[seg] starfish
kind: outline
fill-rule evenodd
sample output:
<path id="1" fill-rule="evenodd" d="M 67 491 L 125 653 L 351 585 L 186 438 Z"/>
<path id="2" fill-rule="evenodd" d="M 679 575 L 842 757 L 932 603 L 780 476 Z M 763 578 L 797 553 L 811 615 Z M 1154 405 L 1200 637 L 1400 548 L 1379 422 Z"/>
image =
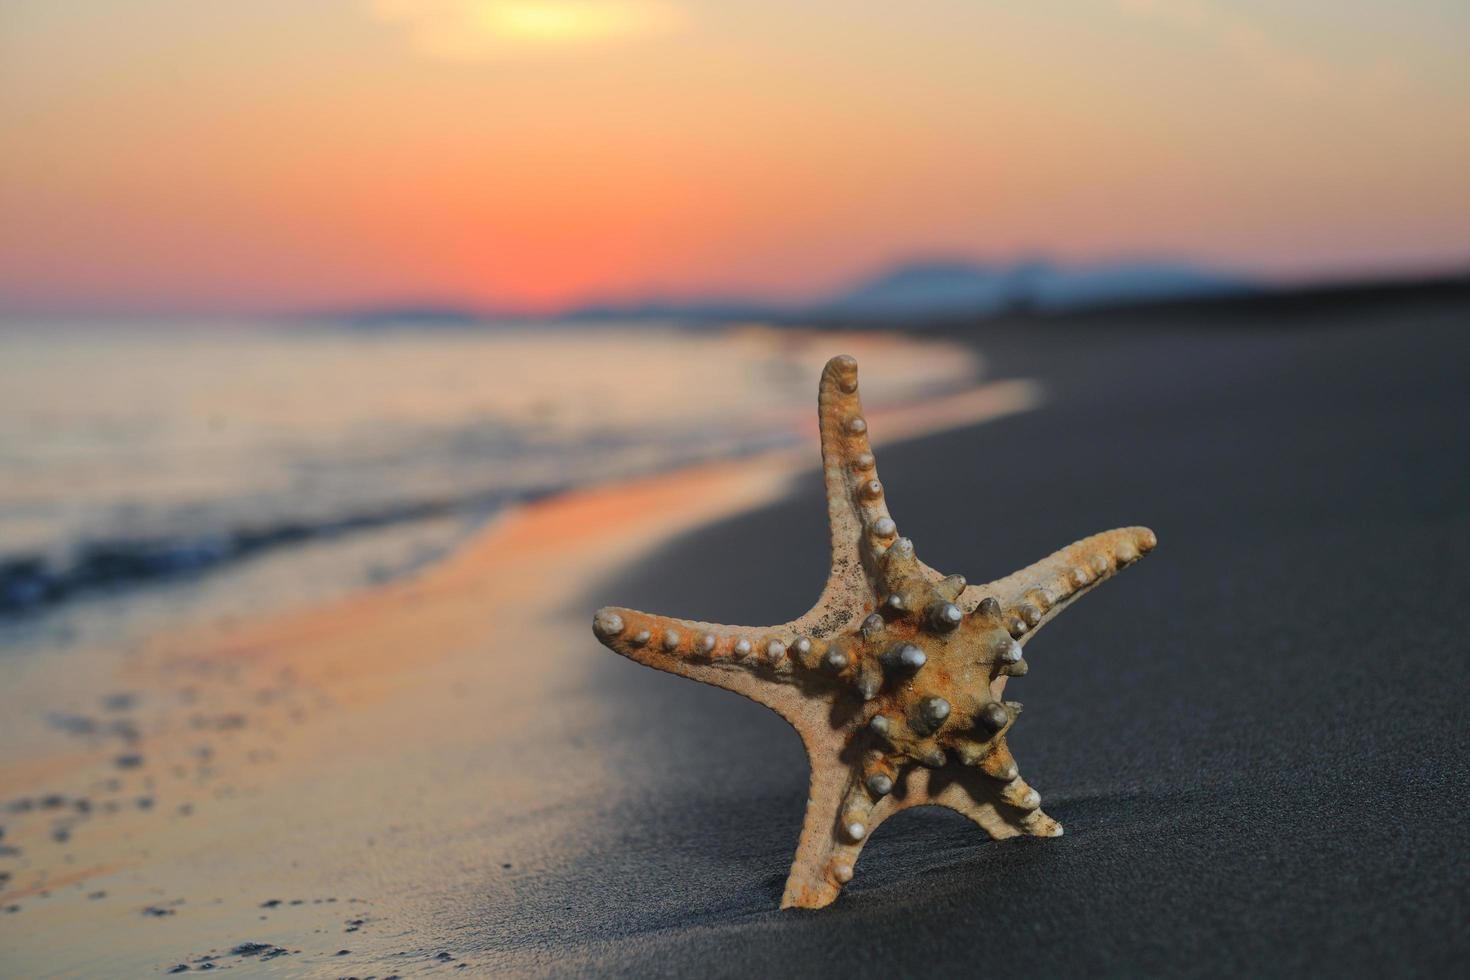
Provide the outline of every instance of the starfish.
<path id="1" fill-rule="evenodd" d="M 1020 571 L 986 585 L 968 585 L 961 575 L 943 575 L 917 559 L 912 541 L 900 535 L 888 511 L 858 393 L 857 362 L 848 355 L 829 360 L 820 379 L 818 410 L 832 553 L 829 580 L 815 605 L 796 621 L 765 627 L 719 625 L 609 607 L 595 613 L 593 632 L 611 650 L 642 664 L 733 691 L 773 709 L 799 732 L 809 757 L 810 783 L 805 820 L 780 906 L 818 908 L 832 903 L 852 876 L 862 846 L 881 822 L 904 809 L 924 805 L 946 806 L 970 818 L 995 840 L 1021 835 L 1060 837 L 1063 827 L 1040 809 L 1040 795 L 1022 779 L 1006 741 L 1022 705 L 1001 699 L 1007 680 L 1028 672 L 1023 646 L 1068 605 L 1155 547 L 1156 536 L 1143 526 L 1117 529 L 1087 537 Z"/>

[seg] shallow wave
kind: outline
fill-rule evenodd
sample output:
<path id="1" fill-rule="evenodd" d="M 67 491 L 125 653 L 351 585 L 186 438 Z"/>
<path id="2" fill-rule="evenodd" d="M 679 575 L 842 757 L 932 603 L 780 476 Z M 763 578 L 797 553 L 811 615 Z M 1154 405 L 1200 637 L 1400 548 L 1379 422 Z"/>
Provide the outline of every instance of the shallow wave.
<path id="1" fill-rule="evenodd" d="M 973 383 L 981 368 L 971 348 L 934 342 L 910 342 L 875 334 L 835 335 L 748 328 L 702 333 L 610 327 L 576 330 L 403 331 L 369 337 L 322 330 L 140 328 L 17 331 L 0 334 L 0 622 L 149 584 L 192 583 L 270 552 L 250 573 L 275 568 L 247 586 L 290 601 L 327 578 L 378 581 L 406 563 L 396 547 L 418 553 L 511 502 L 790 444 L 809 424 L 811 380 L 836 348 L 881 359 L 884 366 L 864 388 L 870 405 L 897 404 Z M 213 610 L 219 596 L 200 599 Z"/>
<path id="2" fill-rule="evenodd" d="M 266 524 L 253 524 L 189 535 L 122 536 L 78 542 L 63 556 L 33 552 L 0 555 L 0 618 L 23 615 L 90 594 L 123 589 L 210 571 L 275 549 L 455 514 L 476 514 L 485 516 L 509 504 L 542 498 L 568 489 L 561 485 L 547 485 L 527 490 L 482 492 L 454 499 L 408 501 L 324 519 L 288 519 Z"/>
<path id="3" fill-rule="evenodd" d="M 356 534 L 453 516 L 481 521 L 507 506 L 539 500 L 605 480 L 634 477 L 673 469 L 711 459 L 739 457 L 791 444 L 789 433 L 768 432 L 742 437 L 673 439 L 643 460 L 626 459 L 619 465 L 608 465 L 602 457 L 627 442 L 633 448 L 644 444 L 635 437 L 608 437 L 582 446 L 583 466 L 560 466 L 561 476 L 509 486 L 483 487 L 456 496 L 420 497 L 381 503 L 340 504 L 339 513 L 283 515 L 208 528 L 170 532 L 102 535 L 75 541 L 62 551 L 25 551 L 0 554 L 0 622 L 52 608 L 74 600 L 213 572 L 275 550 L 283 550 Z M 199 522 L 175 515 L 171 524 L 184 528 Z M 217 514 L 214 523 L 223 523 L 224 515 Z"/>

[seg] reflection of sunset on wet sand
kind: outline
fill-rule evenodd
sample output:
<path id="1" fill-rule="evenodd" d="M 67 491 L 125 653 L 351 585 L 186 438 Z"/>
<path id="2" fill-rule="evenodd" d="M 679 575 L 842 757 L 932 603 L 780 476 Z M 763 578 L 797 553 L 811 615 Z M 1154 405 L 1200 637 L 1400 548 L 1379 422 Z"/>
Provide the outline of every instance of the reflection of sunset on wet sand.
<path id="1" fill-rule="evenodd" d="M 274 944 L 307 944 L 312 930 L 345 917 L 416 919 L 472 881 L 464 902 L 513 901 L 514 878 L 501 860 L 574 863 L 599 799 L 616 793 L 618 775 L 577 750 L 606 720 L 596 689 L 581 682 L 598 653 L 587 640 L 584 617 L 569 615 L 601 577 L 694 527 L 781 497 L 794 479 L 811 478 L 815 432 L 798 447 L 581 492 L 513 509 L 448 560 L 411 579 L 277 619 L 158 637 L 120 664 L 95 659 L 97 674 L 69 685 L 73 702 L 88 705 L 115 688 L 135 692 L 140 733 L 126 749 L 148 760 L 142 784 L 115 770 L 112 751 L 77 752 L 71 742 L 11 762 L 0 773 L 9 794 L 38 799 L 62 786 L 68 812 L 80 800 L 124 800 L 123 812 L 72 821 L 45 810 L 16 820 L 12 839 L 30 855 L 29 868 L 5 884 L 7 901 L 52 892 L 51 901 L 28 910 L 28 934 L 12 962 L 40 971 L 86 893 L 103 890 L 114 903 L 152 906 L 158 888 L 182 902 L 141 938 L 126 919 L 98 919 L 109 963 L 147 965 L 170 934 L 183 962 L 211 952 L 206 936 L 257 931 L 258 902 L 287 894 L 339 899 L 292 912 L 284 902 L 267 913 Z M 971 387 L 868 412 L 879 442 L 1026 411 L 1040 402 L 1036 385 L 1020 380 Z M 351 940 L 356 967 L 391 962 L 392 940 L 363 926 Z M 505 950 L 482 950 L 471 961 L 478 970 L 525 969 L 529 962 Z M 886 340 L 855 338 L 856 346 L 894 360 L 926 356 Z M 75 826 L 75 836 L 62 848 L 42 836 L 54 826 Z M 148 806 L 106 788 L 116 781 L 152 798 Z M 552 705 L 574 723 L 548 728 L 543 717 Z M 547 819 L 524 827 L 516 814 L 546 811 Z M 38 677 L 29 684 L 55 698 L 55 682 Z M 384 807 L 399 815 L 384 831 Z M 885 384 L 873 373 L 879 406 Z M 216 895 L 224 904 L 197 910 Z"/>

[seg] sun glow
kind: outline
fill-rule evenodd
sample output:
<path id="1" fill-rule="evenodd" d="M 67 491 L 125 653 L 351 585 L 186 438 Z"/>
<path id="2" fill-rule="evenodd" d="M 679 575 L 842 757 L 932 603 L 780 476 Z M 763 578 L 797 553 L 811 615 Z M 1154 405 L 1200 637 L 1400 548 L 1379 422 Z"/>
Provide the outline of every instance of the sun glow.
<path id="1" fill-rule="evenodd" d="M 373 0 L 372 9 L 380 18 L 405 25 L 413 48 L 425 56 L 465 62 L 512 54 L 517 47 L 579 44 L 646 37 L 670 33 L 682 26 L 682 15 L 676 7 L 652 0 Z"/>
<path id="2" fill-rule="evenodd" d="M 1470 255 L 1470 63 L 1458 39 L 1470 35 L 1470 4 L 1338 4 L 1328 14 L 1316 0 L 1098 0 L 1028 4 L 941 0 L 909 5 L 831 0 L 272 0 L 222 5 L 185 0 L 0 0 L 0 157 L 0 310 L 297 310 L 436 300 L 499 309 L 548 311 L 583 302 L 736 295 L 802 302 L 909 256 L 952 255 L 990 262 L 1039 253 L 1069 263 L 1123 256 L 1166 256 L 1283 278 L 1463 267 Z"/>
<path id="3" fill-rule="evenodd" d="M 558 2 L 493 3 L 485 5 L 490 26 L 498 33 L 535 41 L 578 41 L 653 33 L 673 26 L 669 10 L 642 4 L 567 2 Z"/>

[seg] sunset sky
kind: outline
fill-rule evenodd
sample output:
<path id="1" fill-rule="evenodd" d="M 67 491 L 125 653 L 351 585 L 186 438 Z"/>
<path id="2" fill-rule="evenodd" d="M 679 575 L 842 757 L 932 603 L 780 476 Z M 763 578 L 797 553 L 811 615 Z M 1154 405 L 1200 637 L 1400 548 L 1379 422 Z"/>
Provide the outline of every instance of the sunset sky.
<path id="1" fill-rule="evenodd" d="M 586 298 L 715 291 L 799 298 L 835 287 L 901 256 L 946 254 L 996 260 L 1039 254 L 1080 261 L 1120 256 L 1171 257 L 1286 279 L 1470 267 L 1470 3 L 1360 0 L 913 0 L 897 3 L 856 0 L 270 0 L 0 0 L 0 312 L 253 312 L 392 302 L 459 302 L 547 309 Z"/>

